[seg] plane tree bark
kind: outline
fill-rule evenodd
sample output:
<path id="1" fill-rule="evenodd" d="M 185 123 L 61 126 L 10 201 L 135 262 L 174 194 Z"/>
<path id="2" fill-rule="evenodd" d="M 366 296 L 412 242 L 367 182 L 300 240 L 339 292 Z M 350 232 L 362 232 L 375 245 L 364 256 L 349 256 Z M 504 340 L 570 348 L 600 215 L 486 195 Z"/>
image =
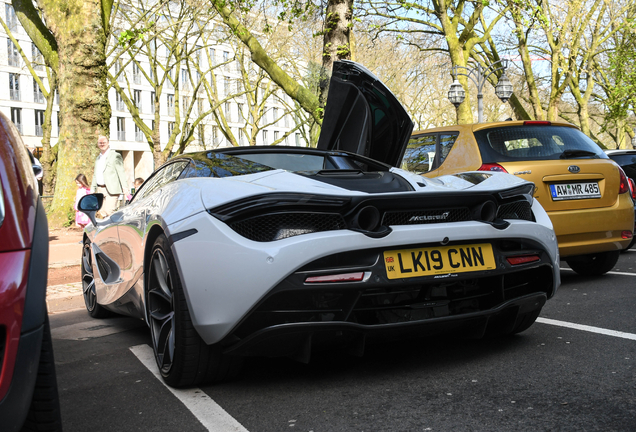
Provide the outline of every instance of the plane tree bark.
<path id="1" fill-rule="evenodd" d="M 96 142 L 98 135 L 109 135 L 111 110 L 107 95 L 106 42 L 113 0 L 35 0 L 12 0 L 16 15 L 27 33 L 40 51 L 57 76 L 60 99 L 60 117 L 61 125 L 58 143 L 57 179 L 53 201 L 49 210 L 48 218 L 50 226 L 61 226 L 67 224 L 74 215 L 73 207 L 76 188 L 74 179 L 80 172 L 92 178 L 97 149 Z"/>

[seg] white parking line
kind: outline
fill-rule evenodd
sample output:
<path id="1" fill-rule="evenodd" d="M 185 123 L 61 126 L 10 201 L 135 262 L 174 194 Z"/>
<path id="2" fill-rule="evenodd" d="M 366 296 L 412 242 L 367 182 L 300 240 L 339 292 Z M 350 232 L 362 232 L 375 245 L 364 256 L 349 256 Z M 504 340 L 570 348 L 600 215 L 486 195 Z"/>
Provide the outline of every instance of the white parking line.
<path id="1" fill-rule="evenodd" d="M 623 275 L 626 276 L 636 276 L 636 273 L 620 272 L 616 272 L 610 271 L 605 274 Z M 573 271 L 572 269 L 568 268 L 560 268 L 560 270 L 565 271 Z"/>
<path id="2" fill-rule="evenodd" d="M 249 432 L 241 424 L 232 417 L 212 399 L 208 395 L 198 388 L 186 389 L 184 390 L 171 388 L 165 384 L 159 373 L 152 348 L 146 344 L 130 347 L 132 352 L 148 370 L 186 406 L 208 431 L 213 432 Z"/>
<path id="3" fill-rule="evenodd" d="M 636 334 L 627 333 L 623 332 L 596 327 L 572 323 L 550 319 L 544 318 L 537 318 L 536 322 L 546 324 L 569 328 L 605 335 L 610 336 L 632 340 L 636 340 Z"/>

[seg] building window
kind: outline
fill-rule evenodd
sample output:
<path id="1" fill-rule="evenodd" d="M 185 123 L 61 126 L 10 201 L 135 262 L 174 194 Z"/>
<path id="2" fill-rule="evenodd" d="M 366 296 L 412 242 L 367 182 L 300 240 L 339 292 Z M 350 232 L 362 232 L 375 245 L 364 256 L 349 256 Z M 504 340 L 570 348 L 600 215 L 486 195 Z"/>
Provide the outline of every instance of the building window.
<path id="1" fill-rule="evenodd" d="M 125 111 L 125 104 L 120 93 L 118 92 L 115 93 L 116 101 L 115 107 L 117 111 Z"/>
<path id="2" fill-rule="evenodd" d="M 19 74 L 13 73 L 9 73 L 9 79 L 10 99 L 12 100 L 19 101 L 21 100 L 20 89 L 20 83 Z"/>
<path id="3" fill-rule="evenodd" d="M 213 144 L 215 147 L 219 145 L 218 138 L 219 138 L 218 135 L 219 135 L 218 128 L 217 126 L 213 126 L 212 129 L 212 138 Z"/>
<path id="4" fill-rule="evenodd" d="M 138 109 L 139 113 L 143 113 L 142 98 L 142 94 L 141 90 L 134 90 L 133 93 L 135 107 Z"/>
<path id="5" fill-rule="evenodd" d="M 35 135 L 41 137 L 43 136 L 44 110 L 35 110 Z"/>
<path id="6" fill-rule="evenodd" d="M 225 115 L 228 121 L 233 121 L 232 118 L 231 107 L 230 102 L 225 102 L 224 107 Z"/>
<path id="7" fill-rule="evenodd" d="M 174 130 L 175 124 L 175 122 L 168 122 L 168 136 L 171 136 Z"/>
<path id="8" fill-rule="evenodd" d="M 267 140 L 268 134 L 267 135 L 267 130 L 263 130 L 262 133 L 263 145 L 267 145 L 268 144 Z"/>
<path id="9" fill-rule="evenodd" d="M 181 79 L 182 89 L 186 90 L 190 90 L 191 89 L 190 82 L 187 69 L 182 69 L 181 72 Z"/>
<path id="10" fill-rule="evenodd" d="M 210 48 L 209 50 L 209 54 L 211 66 L 216 66 L 216 52 L 214 48 Z"/>
<path id="11" fill-rule="evenodd" d="M 287 129 L 289 126 L 289 116 L 290 115 L 286 114 L 283 116 L 284 120 L 284 125 Z"/>
<path id="12" fill-rule="evenodd" d="M 224 67 L 223 65 L 224 70 L 228 71 L 230 67 L 230 65 L 226 63 L 229 61 L 229 52 L 227 51 L 223 51 L 223 59 Z"/>
<path id="13" fill-rule="evenodd" d="M 191 104 L 191 97 L 189 96 L 183 96 L 182 99 L 182 113 L 185 115 L 187 112 Z"/>
<path id="14" fill-rule="evenodd" d="M 244 106 L 244 104 L 240 103 L 237 105 L 238 109 L 238 121 L 244 121 L 245 119 L 243 112 Z"/>
<path id="15" fill-rule="evenodd" d="M 278 108 L 274 108 L 276 107 L 272 108 L 272 121 L 275 126 L 278 122 Z"/>
<path id="16" fill-rule="evenodd" d="M 115 62 L 115 73 L 117 82 L 121 82 L 121 83 L 125 82 L 125 78 L 124 73 L 122 70 L 120 61 L 119 60 Z"/>
<path id="17" fill-rule="evenodd" d="M 228 77 L 224 77 L 224 91 L 225 96 L 227 96 L 229 95 L 231 90 L 230 85 L 230 78 Z"/>
<path id="18" fill-rule="evenodd" d="M 135 141 L 138 142 L 143 142 L 145 137 L 143 132 L 136 123 L 135 125 Z"/>
<path id="19" fill-rule="evenodd" d="M 204 99 L 202 98 L 197 98 L 197 103 L 198 115 L 202 115 L 204 112 Z"/>
<path id="20" fill-rule="evenodd" d="M 32 43 L 32 58 L 33 68 L 36 70 L 44 70 L 44 61 L 43 56 L 39 50 L 33 42 Z"/>
<path id="21" fill-rule="evenodd" d="M 155 93 L 154 91 L 150 93 L 150 112 L 151 114 L 155 114 Z"/>
<path id="22" fill-rule="evenodd" d="M 174 89 L 174 87 L 172 79 L 172 73 L 170 70 L 166 72 L 165 80 L 165 84 L 167 89 L 172 90 Z"/>
<path id="23" fill-rule="evenodd" d="M 33 79 L 34 99 L 35 104 L 36 103 L 45 103 L 45 98 L 41 89 L 34 77 Z"/>
<path id="24" fill-rule="evenodd" d="M 119 117 L 117 117 L 117 139 L 121 141 L 125 141 L 126 140 L 125 127 L 125 118 Z"/>
<path id="25" fill-rule="evenodd" d="M 299 147 L 301 146 L 300 137 L 300 133 L 296 133 L 295 136 L 295 144 L 298 148 Z"/>
<path id="26" fill-rule="evenodd" d="M 243 129 L 239 128 L 238 133 L 238 142 L 240 146 L 243 146 L 244 144 L 244 134 Z"/>
<path id="27" fill-rule="evenodd" d="M 279 131 L 274 131 L 273 134 L 273 138 L 275 143 L 279 138 Z"/>
<path id="28" fill-rule="evenodd" d="M 134 84 L 141 84 L 141 72 L 138 64 L 134 62 L 132 67 L 133 69 L 133 80 Z"/>
<path id="29" fill-rule="evenodd" d="M 19 28 L 18 25 L 18 21 L 17 16 L 14 9 L 12 5 L 7 3 L 5 5 L 6 19 L 6 23 L 12 33 L 17 33 Z"/>
<path id="30" fill-rule="evenodd" d="M 18 50 L 16 46 L 11 39 L 7 39 L 8 64 L 10 66 L 17 67 L 21 67 L 20 55 Z"/>
<path id="31" fill-rule="evenodd" d="M 175 114 L 174 99 L 174 95 L 172 94 L 167 94 L 167 99 L 166 97 L 167 105 L 167 114 L 170 116 L 174 116 Z"/>
<path id="32" fill-rule="evenodd" d="M 197 127 L 197 131 L 199 142 L 201 146 L 205 147 L 204 124 L 199 124 Z"/>
<path id="33" fill-rule="evenodd" d="M 20 133 L 21 135 L 22 133 L 22 128 L 21 115 L 22 109 L 20 108 L 11 108 L 11 119 L 14 124 Z"/>

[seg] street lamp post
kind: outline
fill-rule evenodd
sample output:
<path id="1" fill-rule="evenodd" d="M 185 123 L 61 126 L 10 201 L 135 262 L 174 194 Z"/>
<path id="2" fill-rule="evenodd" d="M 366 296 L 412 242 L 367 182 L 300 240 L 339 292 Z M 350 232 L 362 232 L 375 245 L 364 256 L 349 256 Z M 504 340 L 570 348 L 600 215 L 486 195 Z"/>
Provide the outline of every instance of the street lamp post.
<path id="1" fill-rule="evenodd" d="M 475 68 L 471 68 L 460 66 L 454 66 L 451 72 L 454 79 L 448 93 L 448 97 L 451 103 L 457 108 L 465 99 L 465 91 L 457 79 L 457 75 L 462 75 L 471 79 L 476 86 L 478 91 L 477 97 L 478 99 L 478 122 L 483 123 L 483 95 L 482 93 L 483 87 L 489 77 L 499 71 L 503 71 L 495 88 L 495 93 L 504 104 L 512 95 L 513 91 L 512 85 L 505 72 L 508 65 L 506 60 L 499 60 L 487 67 L 477 64 Z"/>

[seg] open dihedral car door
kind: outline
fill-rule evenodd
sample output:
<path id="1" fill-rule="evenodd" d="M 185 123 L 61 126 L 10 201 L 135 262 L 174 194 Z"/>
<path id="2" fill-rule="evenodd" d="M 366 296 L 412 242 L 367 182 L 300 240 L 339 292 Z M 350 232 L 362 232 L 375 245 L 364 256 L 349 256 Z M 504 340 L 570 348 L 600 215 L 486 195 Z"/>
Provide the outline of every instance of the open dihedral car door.
<path id="1" fill-rule="evenodd" d="M 414 125 L 406 111 L 391 92 L 368 70 L 355 62 L 347 61 L 339 61 L 334 63 L 321 135 L 317 147 L 326 150 L 342 150 L 362 155 L 397 167 L 401 161 Z"/>

